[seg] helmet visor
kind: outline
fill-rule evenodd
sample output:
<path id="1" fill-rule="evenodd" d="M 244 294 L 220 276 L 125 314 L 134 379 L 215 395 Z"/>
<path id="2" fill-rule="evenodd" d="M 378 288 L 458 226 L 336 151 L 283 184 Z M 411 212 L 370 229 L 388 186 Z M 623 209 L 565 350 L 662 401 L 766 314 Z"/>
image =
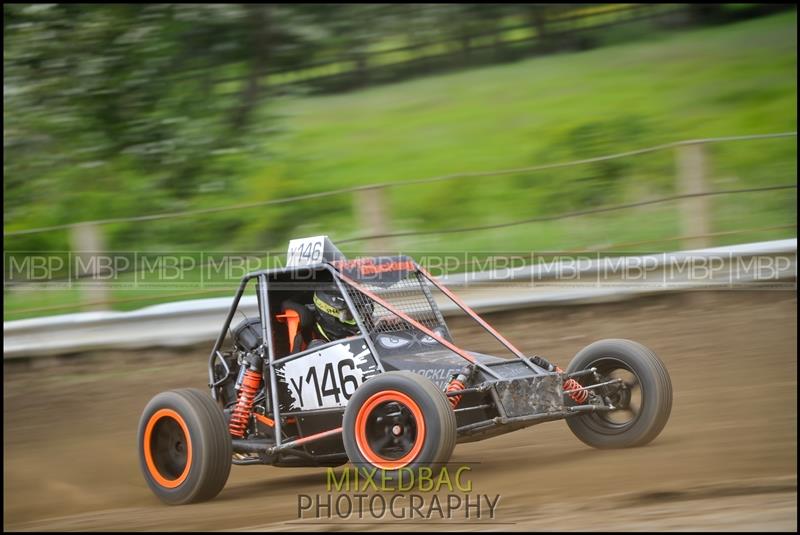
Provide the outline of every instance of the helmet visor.
<path id="1" fill-rule="evenodd" d="M 335 306 L 326 302 L 315 294 L 313 299 L 314 303 L 318 310 L 326 314 L 335 318 L 342 323 L 349 325 L 355 326 L 356 322 L 344 299 L 340 297 L 337 300 L 339 306 Z"/>

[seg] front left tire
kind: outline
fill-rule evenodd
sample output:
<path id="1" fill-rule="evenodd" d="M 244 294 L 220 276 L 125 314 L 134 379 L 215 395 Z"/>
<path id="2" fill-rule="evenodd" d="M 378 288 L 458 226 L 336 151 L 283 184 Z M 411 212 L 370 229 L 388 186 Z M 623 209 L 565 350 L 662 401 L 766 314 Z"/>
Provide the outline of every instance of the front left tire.
<path id="1" fill-rule="evenodd" d="M 141 468 L 147 484 L 157 497 L 167 504 L 178 505 L 206 501 L 216 496 L 224 486 L 231 470 L 232 446 L 223 414 L 216 402 L 205 393 L 196 389 L 181 389 L 158 394 L 147 405 L 141 417 L 138 430 L 138 450 Z"/>

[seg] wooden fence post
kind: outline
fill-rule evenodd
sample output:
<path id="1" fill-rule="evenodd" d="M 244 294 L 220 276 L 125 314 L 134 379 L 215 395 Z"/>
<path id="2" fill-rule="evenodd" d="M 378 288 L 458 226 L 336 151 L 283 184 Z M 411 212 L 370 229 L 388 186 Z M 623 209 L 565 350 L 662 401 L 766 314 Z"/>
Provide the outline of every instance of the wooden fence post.
<path id="1" fill-rule="evenodd" d="M 111 298 L 110 292 L 107 282 L 99 276 L 102 275 L 99 256 L 105 252 L 105 242 L 100 228 L 92 223 L 82 223 L 72 227 L 70 238 L 72 248 L 74 252 L 72 260 L 73 268 L 72 273 L 73 281 L 78 283 L 84 310 L 109 310 Z"/>
<path id="2" fill-rule="evenodd" d="M 677 183 L 678 194 L 694 194 L 708 191 L 706 177 L 708 169 L 705 147 L 700 142 L 687 145 L 679 146 L 676 153 Z M 690 197 L 680 201 L 681 225 L 681 234 L 687 238 L 683 240 L 685 247 L 691 249 L 708 247 L 712 243 L 707 235 L 711 232 L 711 209 L 709 197 Z M 699 236 L 693 239 L 688 236 Z"/>
<path id="3" fill-rule="evenodd" d="M 358 222 L 362 233 L 370 235 L 383 235 L 389 233 L 389 223 L 390 217 L 386 195 L 385 187 L 377 186 L 356 191 L 355 199 Z M 376 238 L 369 241 L 372 252 L 381 253 L 391 253 L 392 249 L 392 240 L 388 238 Z"/>

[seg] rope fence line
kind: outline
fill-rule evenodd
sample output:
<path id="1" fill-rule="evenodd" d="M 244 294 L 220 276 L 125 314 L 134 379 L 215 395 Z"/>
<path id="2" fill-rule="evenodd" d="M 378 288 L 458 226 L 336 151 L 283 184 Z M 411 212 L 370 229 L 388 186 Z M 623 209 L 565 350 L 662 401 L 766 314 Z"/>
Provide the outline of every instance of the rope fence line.
<path id="1" fill-rule="evenodd" d="M 229 282 L 230 288 L 219 288 L 188 291 L 180 293 L 164 294 L 157 296 L 140 296 L 121 299 L 101 300 L 88 301 L 14 310 L 14 314 L 23 314 L 79 308 L 87 306 L 108 305 L 146 301 L 156 299 L 170 299 L 191 296 L 215 294 L 225 292 L 222 296 L 226 296 L 240 284 L 238 280 Z M 632 242 L 622 242 L 593 248 L 562 251 L 547 251 L 546 254 L 586 254 L 606 252 L 614 249 L 655 243 L 670 242 L 690 239 L 725 236 L 757 232 L 796 228 L 796 225 L 778 225 L 780 226 L 760 227 L 685 236 L 680 236 Z M 481 261 L 478 259 L 472 259 L 471 264 Z M 222 285 L 227 283 L 214 283 Z M 197 267 L 202 268 L 205 264 Z"/>
<path id="2" fill-rule="evenodd" d="M 601 207 L 532 218 L 503 223 L 440 230 L 412 231 L 396 233 L 371 235 L 367 236 L 333 240 L 338 244 L 344 244 L 390 237 L 445 234 L 486 230 L 542 222 L 551 221 L 628 209 L 650 205 L 661 204 L 683 199 L 699 197 L 793 189 L 797 189 L 797 184 L 785 184 L 760 187 L 682 194 L 635 202 Z M 658 240 L 632 243 L 637 244 L 657 243 L 663 241 L 709 237 L 713 237 L 717 233 L 672 238 L 668 240 Z M 116 274 L 142 273 L 151 269 L 145 266 L 138 269 L 131 269 L 114 272 Z M 200 269 L 214 267 L 217 260 L 210 259 L 193 267 Z M 281 254 L 285 251 L 263 251 L 264 256 Z M 59 277 L 49 280 L 53 282 L 71 280 L 71 277 Z M 85 278 L 90 279 L 95 276 L 90 273 L 73 277 L 78 279 Z M 792 225 L 769 228 L 775 230 L 794 227 Z M 615 244 L 612 246 L 621 246 L 624 244 Z M 185 254 L 180 252 L 176 254 Z"/>
<path id="3" fill-rule="evenodd" d="M 337 240 L 337 244 L 341 244 L 375 239 L 438 234 L 449 234 L 502 228 L 539 222 L 552 221 L 600 213 L 616 211 L 650 205 L 659 204 L 683 199 L 705 197 L 721 195 L 793 189 L 797 189 L 797 184 L 787 184 L 762 187 L 724 190 L 674 195 L 660 198 L 596 208 L 569 212 L 547 216 L 541 216 L 503 223 L 447 229 L 414 231 L 379 234 L 341 240 Z"/>
<path id="4" fill-rule="evenodd" d="M 619 153 L 577 160 L 509 169 L 453 173 L 431 177 L 401 181 L 390 181 L 298 195 L 282 198 L 210 208 L 137 216 L 101 219 L 4 232 L 4 237 L 32 234 L 69 229 L 87 224 L 98 225 L 105 225 L 117 223 L 150 221 L 164 219 L 186 217 L 296 202 L 321 198 L 379 188 L 386 188 L 408 186 L 451 180 L 510 175 L 548 170 L 589 164 L 661 151 L 689 145 L 793 137 L 797 137 L 797 131 L 774 133 L 704 138 L 678 141 Z M 356 241 L 366 238 L 358 238 L 349 241 Z"/>

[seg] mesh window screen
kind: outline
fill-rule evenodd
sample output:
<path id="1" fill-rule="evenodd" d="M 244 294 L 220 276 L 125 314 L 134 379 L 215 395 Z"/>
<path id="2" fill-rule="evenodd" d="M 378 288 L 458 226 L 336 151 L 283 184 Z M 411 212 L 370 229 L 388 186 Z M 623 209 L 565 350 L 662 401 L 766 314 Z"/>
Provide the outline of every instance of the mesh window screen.
<path id="1" fill-rule="evenodd" d="M 411 272 L 404 278 L 388 287 L 383 287 L 367 283 L 363 284 L 369 291 L 374 293 L 394 307 L 398 309 L 431 330 L 438 329 L 442 332 L 447 332 L 445 323 L 438 309 L 432 305 L 433 298 L 425 280 L 416 272 Z M 414 329 L 411 325 L 360 291 L 348 285 L 347 289 L 359 314 L 363 320 L 367 329 L 374 335 L 382 333 L 389 333 Z"/>

